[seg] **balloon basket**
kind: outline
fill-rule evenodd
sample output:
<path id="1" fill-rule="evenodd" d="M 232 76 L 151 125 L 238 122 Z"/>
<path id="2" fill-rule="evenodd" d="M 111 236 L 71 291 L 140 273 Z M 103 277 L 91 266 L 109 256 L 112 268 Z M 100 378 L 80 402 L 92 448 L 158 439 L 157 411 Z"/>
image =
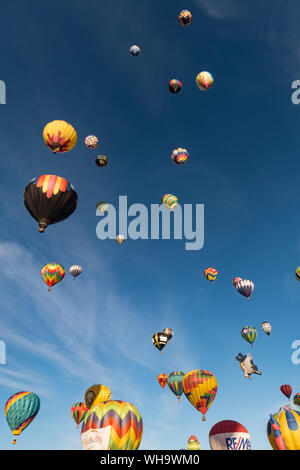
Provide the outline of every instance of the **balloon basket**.
<path id="1" fill-rule="evenodd" d="M 202 418 L 202 421 L 206 421 L 206 419 L 204 415 Z"/>

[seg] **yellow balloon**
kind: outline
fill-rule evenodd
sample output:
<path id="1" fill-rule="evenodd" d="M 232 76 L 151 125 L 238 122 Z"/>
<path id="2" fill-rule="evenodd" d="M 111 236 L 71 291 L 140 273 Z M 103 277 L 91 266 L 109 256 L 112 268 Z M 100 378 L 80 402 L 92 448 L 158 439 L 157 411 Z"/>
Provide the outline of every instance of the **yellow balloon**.
<path id="1" fill-rule="evenodd" d="M 290 409 L 287 405 L 279 410 L 279 412 L 273 415 L 275 419 L 278 423 L 280 427 L 281 435 L 283 438 L 287 450 L 300 450 L 300 412 Z M 267 433 L 269 441 L 271 445 L 274 450 L 278 450 L 273 430 L 271 424 L 271 420 L 269 420 L 267 427 Z"/>
<path id="2" fill-rule="evenodd" d="M 190 402 L 197 410 L 201 412 L 203 416 L 202 420 L 205 421 L 205 415 L 208 409 L 211 405 L 216 395 L 217 391 L 217 381 L 214 375 L 210 372 L 206 370 L 201 370 L 197 369 L 189 372 L 184 376 L 182 384 L 184 392 L 187 398 Z"/>
<path id="3" fill-rule="evenodd" d="M 93 406 L 111 399 L 111 392 L 109 388 L 104 385 L 98 384 L 100 385 L 94 385 L 90 387 L 89 388 L 86 392 L 85 395 L 85 403 L 88 409 L 89 409 Z"/>
<path id="4" fill-rule="evenodd" d="M 62 153 L 70 151 L 76 144 L 77 140 L 77 134 L 73 126 L 65 121 L 59 120 L 54 120 L 46 125 L 43 131 L 43 138 L 46 145 L 55 153 Z"/>

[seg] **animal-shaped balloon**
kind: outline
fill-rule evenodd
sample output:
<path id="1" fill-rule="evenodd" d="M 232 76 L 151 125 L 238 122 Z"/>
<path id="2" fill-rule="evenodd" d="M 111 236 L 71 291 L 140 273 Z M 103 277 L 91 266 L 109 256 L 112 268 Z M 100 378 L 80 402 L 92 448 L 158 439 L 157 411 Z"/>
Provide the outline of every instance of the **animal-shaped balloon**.
<path id="1" fill-rule="evenodd" d="M 258 369 L 258 368 L 254 363 L 252 359 L 252 355 L 248 353 L 247 355 L 243 355 L 242 353 L 239 353 L 236 357 L 235 359 L 240 362 L 241 369 L 242 369 L 244 373 L 244 377 L 247 378 L 251 379 L 251 375 L 253 374 L 262 375 L 262 374 Z"/>

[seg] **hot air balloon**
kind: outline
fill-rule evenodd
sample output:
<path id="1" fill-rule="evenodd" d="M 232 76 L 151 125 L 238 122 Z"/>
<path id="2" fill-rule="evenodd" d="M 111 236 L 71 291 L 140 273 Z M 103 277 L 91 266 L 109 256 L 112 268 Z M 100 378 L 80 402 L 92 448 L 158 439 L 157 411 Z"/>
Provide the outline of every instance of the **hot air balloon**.
<path id="1" fill-rule="evenodd" d="M 201 72 L 197 75 L 196 80 L 197 85 L 200 90 L 207 90 L 211 88 L 213 84 L 214 80 L 212 75 L 208 72 L 205 71 Z"/>
<path id="2" fill-rule="evenodd" d="M 107 165 L 108 161 L 108 160 L 107 156 L 103 155 L 100 155 L 96 157 L 94 161 L 95 161 L 95 164 L 99 167 L 103 167 Z"/>
<path id="3" fill-rule="evenodd" d="M 234 287 L 236 287 L 238 282 L 242 280 L 242 278 L 238 277 L 236 277 L 232 280 L 232 285 L 233 283 Z"/>
<path id="4" fill-rule="evenodd" d="M 77 140 L 77 135 L 75 130 L 73 126 L 62 120 L 54 120 L 46 125 L 43 131 L 43 138 L 46 145 L 52 150 L 54 154 L 58 153 L 62 153 L 70 151 L 76 144 Z"/>
<path id="5" fill-rule="evenodd" d="M 82 270 L 82 267 L 79 265 L 72 265 L 69 270 L 71 274 L 74 278 L 81 274 Z"/>
<path id="6" fill-rule="evenodd" d="M 253 359 L 251 354 L 247 353 L 247 355 L 242 355 L 244 354 L 240 353 L 234 358 L 238 361 L 239 361 L 240 365 L 241 368 L 244 373 L 244 377 L 247 378 L 251 379 L 251 375 L 253 374 L 262 375 L 262 374 L 258 369 L 258 367 L 254 364 Z"/>
<path id="7" fill-rule="evenodd" d="M 179 15 L 178 18 L 179 23 L 183 26 L 187 26 L 191 23 L 192 17 L 192 15 L 190 11 L 186 10 L 182 10 Z"/>
<path id="8" fill-rule="evenodd" d="M 269 441 L 271 445 L 274 450 L 300 450 L 300 412 L 291 409 L 287 406 L 283 406 L 276 414 L 270 416 L 267 426 L 267 434 Z"/>
<path id="9" fill-rule="evenodd" d="M 177 397 L 178 401 L 180 401 L 180 398 L 183 392 L 183 389 L 182 384 L 184 376 L 184 372 L 178 371 L 174 372 L 173 372 L 168 376 L 167 381 L 167 383 L 170 389 Z"/>
<path id="10" fill-rule="evenodd" d="M 241 424 L 235 421 L 231 420 L 226 420 L 216 423 L 211 429 L 209 435 L 209 441 L 211 450 L 251 450 L 251 443 L 250 436 L 246 428 Z"/>
<path id="11" fill-rule="evenodd" d="M 295 276 L 298 281 L 300 281 L 300 266 L 298 267 L 297 268 L 295 272 Z"/>
<path id="12" fill-rule="evenodd" d="M 203 416 L 202 421 L 206 421 L 205 415 L 215 398 L 217 391 L 217 381 L 214 375 L 210 372 L 206 370 L 201 370 L 197 369 L 189 372 L 184 376 L 182 385 L 185 395 L 190 402 L 197 410 L 201 412 Z"/>
<path id="13" fill-rule="evenodd" d="M 48 286 L 48 291 L 50 291 L 52 286 L 56 285 L 58 283 L 63 279 L 65 275 L 65 271 L 63 267 L 59 264 L 55 263 L 49 263 L 42 268 L 41 273 L 42 277 L 44 281 Z"/>
<path id="14" fill-rule="evenodd" d="M 161 332 L 158 332 L 153 335 L 152 340 L 153 345 L 161 352 L 168 342 L 168 338 L 167 335 Z"/>
<path id="15" fill-rule="evenodd" d="M 200 444 L 196 436 L 192 435 L 188 440 L 187 450 L 200 450 Z"/>
<path id="16" fill-rule="evenodd" d="M 85 145 L 90 149 L 94 149 L 98 147 L 99 143 L 99 139 L 95 136 L 94 135 L 90 135 L 85 138 Z"/>
<path id="17" fill-rule="evenodd" d="M 178 165 L 183 166 L 187 161 L 189 157 L 189 155 L 186 149 L 180 148 L 174 149 L 171 155 L 172 160 Z"/>
<path id="18" fill-rule="evenodd" d="M 108 212 L 108 204 L 104 201 L 99 201 L 101 202 L 97 203 L 96 208 L 98 210 L 102 213 L 106 212 L 107 210 Z"/>
<path id="19" fill-rule="evenodd" d="M 268 322 L 264 321 L 263 323 L 262 321 L 262 328 L 265 333 L 269 336 L 271 333 L 271 324 Z"/>
<path id="20" fill-rule="evenodd" d="M 281 385 L 280 389 L 283 394 L 289 399 L 292 393 L 292 387 L 288 384 L 283 384 L 285 385 Z"/>
<path id="21" fill-rule="evenodd" d="M 211 282 L 214 282 L 218 275 L 218 271 L 214 268 L 210 267 L 205 270 L 204 273 L 205 278 Z"/>
<path id="22" fill-rule="evenodd" d="M 164 389 L 167 383 L 167 381 L 168 375 L 163 373 L 162 373 L 160 374 L 159 374 L 157 378 L 160 385 L 161 385 L 162 389 Z"/>
<path id="23" fill-rule="evenodd" d="M 299 393 L 295 394 L 295 395 L 293 399 L 293 403 L 298 406 L 300 406 L 300 393 Z"/>
<path id="24" fill-rule="evenodd" d="M 174 94 L 178 93 L 181 90 L 182 86 L 182 85 L 180 81 L 176 79 L 171 79 L 169 83 L 168 88 L 171 93 Z"/>
<path id="25" fill-rule="evenodd" d="M 71 415 L 75 422 L 77 426 L 77 430 L 79 425 L 84 418 L 88 410 L 84 403 L 80 402 L 78 402 L 74 404 L 71 409 Z"/>
<path id="26" fill-rule="evenodd" d="M 7 401 L 5 407 L 5 413 L 6 419 L 11 430 L 13 435 L 19 435 L 33 420 L 36 416 L 40 408 L 40 401 L 39 397 L 35 393 L 26 391 L 22 391 L 15 394 L 10 397 Z"/>
<path id="27" fill-rule="evenodd" d="M 39 224 L 39 230 L 42 234 L 47 227 L 47 226 L 67 219 L 76 209 L 78 196 L 73 186 L 64 178 L 54 175 L 43 175 L 38 178 L 34 178 L 26 187 L 24 193 L 24 203 L 26 208 L 30 214 Z"/>
<path id="28" fill-rule="evenodd" d="M 168 339 L 169 342 L 172 338 L 174 334 L 173 330 L 169 328 L 166 328 L 162 330 L 162 333 L 166 334 L 166 335 Z"/>
<path id="29" fill-rule="evenodd" d="M 130 54 L 134 56 L 136 56 L 140 54 L 141 52 L 141 51 L 140 47 L 136 45 L 132 45 L 130 48 Z"/>
<path id="30" fill-rule="evenodd" d="M 257 330 L 252 326 L 245 326 L 241 331 L 241 336 L 249 343 L 253 346 L 253 344 L 257 336 Z"/>
<path id="31" fill-rule="evenodd" d="M 175 196 L 171 194 L 167 194 L 162 197 L 162 204 L 170 210 L 174 210 L 178 203 L 178 198 Z"/>
<path id="32" fill-rule="evenodd" d="M 137 450 L 141 442 L 143 430 L 143 422 L 140 414 L 136 407 L 129 403 L 122 401 L 110 400 L 93 406 L 87 413 L 82 424 L 81 434 L 83 445 L 85 449 L 93 449 L 95 450 L 100 448 L 98 443 L 107 430 L 107 444 L 100 449 L 113 450 Z"/>
<path id="33" fill-rule="evenodd" d="M 252 293 L 254 289 L 254 284 L 252 281 L 243 279 L 237 283 L 236 288 L 239 293 L 244 296 L 249 300 Z"/>
<path id="34" fill-rule="evenodd" d="M 89 387 L 85 393 L 85 403 L 88 409 L 89 409 L 93 406 L 111 399 L 111 393 L 110 389 L 106 386 L 101 384 L 97 384 L 90 387 Z"/>
<path id="35" fill-rule="evenodd" d="M 121 234 L 119 234 L 116 238 L 116 240 L 120 246 L 125 240 L 125 237 Z"/>

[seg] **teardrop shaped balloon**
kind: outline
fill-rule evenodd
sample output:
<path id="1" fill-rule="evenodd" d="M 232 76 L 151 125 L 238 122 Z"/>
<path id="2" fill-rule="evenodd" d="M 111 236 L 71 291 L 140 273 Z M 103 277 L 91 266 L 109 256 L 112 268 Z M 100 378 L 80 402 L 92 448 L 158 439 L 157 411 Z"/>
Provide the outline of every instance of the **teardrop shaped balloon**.
<path id="1" fill-rule="evenodd" d="M 167 381 L 168 375 L 163 373 L 162 373 L 160 374 L 159 374 L 157 378 L 160 385 L 161 385 L 162 389 L 164 389 L 167 383 Z"/>
<path id="2" fill-rule="evenodd" d="M 48 291 L 50 291 L 52 287 L 58 283 L 63 279 L 65 275 L 65 271 L 63 267 L 59 264 L 55 263 L 49 263 L 42 268 L 41 273 L 42 277 L 44 281 L 48 286 Z"/>
<path id="3" fill-rule="evenodd" d="M 71 275 L 75 278 L 76 277 L 81 274 L 82 270 L 82 267 L 79 265 L 75 265 L 71 266 L 69 270 Z"/>
<path id="4" fill-rule="evenodd" d="M 167 379 L 167 383 L 170 389 L 177 397 L 178 401 L 180 401 L 180 398 L 183 392 L 183 388 L 182 385 L 184 376 L 184 372 L 180 371 L 175 371 L 177 372 L 172 372 L 168 377 Z"/>
<path id="5" fill-rule="evenodd" d="M 245 326 L 241 331 L 241 335 L 249 344 L 253 345 L 253 344 L 256 339 L 257 335 L 257 330 L 252 326 Z"/>
<path id="6" fill-rule="evenodd" d="M 62 153 L 70 151 L 76 144 L 77 140 L 77 134 L 73 126 L 65 121 L 61 120 L 54 120 L 46 125 L 43 131 L 43 138 L 46 145 L 52 150 L 54 154 L 58 153 Z"/>
<path id="7" fill-rule="evenodd" d="M 152 340 L 153 345 L 161 352 L 168 342 L 168 338 L 166 334 L 161 332 L 158 332 L 153 335 Z"/>
<path id="8" fill-rule="evenodd" d="M 6 419 L 11 430 L 13 435 L 18 435 L 31 423 L 38 413 L 40 406 L 40 401 L 39 397 L 35 393 L 26 391 L 22 391 L 15 394 L 10 397 L 7 401 L 5 407 L 5 413 Z"/>
<path id="9" fill-rule="evenodd" d="M 283 394 L 289 399 L 292 394 L 292 387 L 288 384 L 283 384 L 285 385 L 281 385 L 280 389 Z"/>
<path id="10" fill-rule="evenodd" d="M 254 284 L 252 281 L 243 279 L 237 283 L 236 288 L 239 293 L 244 296 L 249 300 L 252 293 L 254 289 Z"/>
<path id="11" fill-rule="evenodd" d="M 116 238 L 116 240 L 120 246 L 125 240 L 125 237 L 121 234 L 119 234 Z"/>
<path id="12" fill-rule="evenodd" d="M 217 391 L 217 381 L 214 375 L 210 372 L 206 370 L 198 370 L 189 371 L 184 377 L 183 380 L 183 390 L 187 398 L 190 402 L 197 410 L 201 412 L 203 416 L 201 421 L 205 421 L 205 415 L 215 398 Z"/>
<path id="13" fill-rule="evenodd" d="M 81 423 L 85 416 L 88 410 L 84 403 L 80 402 L 78 402 L 74 404 L 71 409 L 71 415 L 75 422 L 77 426 L 77 430 L 80 423 Z"/>
<path id="14" fill-rule="evenodd" d="M 268 322 L 264 321 L 262 324 L 262 328 L 265 333 L 269 336 L 271 333 L 271 324 Z"/>

